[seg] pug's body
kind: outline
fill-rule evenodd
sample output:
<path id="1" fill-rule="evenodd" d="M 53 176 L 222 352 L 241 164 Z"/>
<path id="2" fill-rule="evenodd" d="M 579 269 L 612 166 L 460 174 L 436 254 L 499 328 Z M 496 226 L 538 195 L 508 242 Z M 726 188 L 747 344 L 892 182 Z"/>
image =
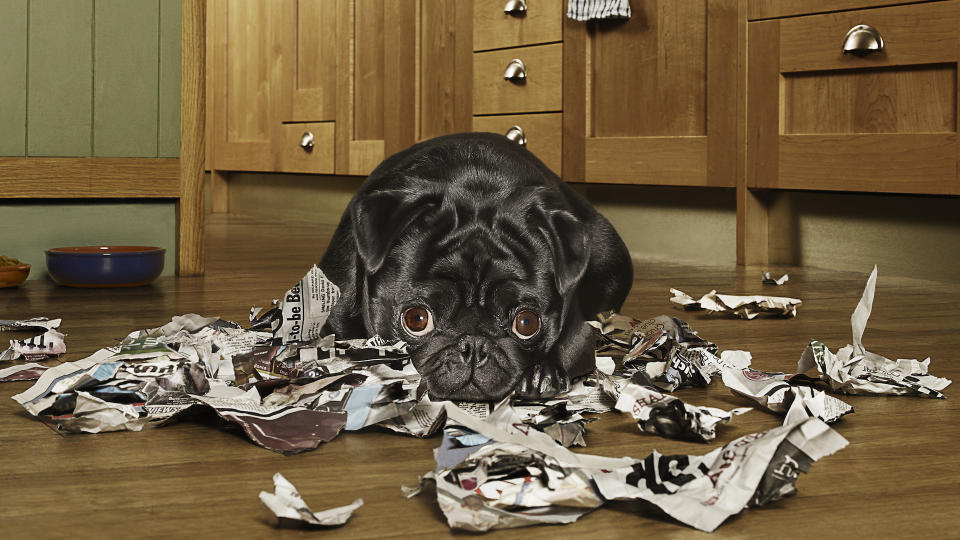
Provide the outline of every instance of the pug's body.
<path id="1" fill-rule="evenodd" d="M 431 398 L 477 401 L 498 400 L 512 392 L 527 398 L 549 397 L 568 388 L 571 379 L 589 373 L 595 368 L 593 331 L 586 323 L 600 311 L 620 308 L 632 283 L 632 265 L 627 248 L 610 223 L 526 149 L 500 135 L 477 133 L 445 136 L 419 143 L 386 159 L 365 181 L 349 204 L 319 266 L 341 289 L 341 298 L 328 319 L 329 328 L 341 338 L 379 336 L 404 340 Z"/>

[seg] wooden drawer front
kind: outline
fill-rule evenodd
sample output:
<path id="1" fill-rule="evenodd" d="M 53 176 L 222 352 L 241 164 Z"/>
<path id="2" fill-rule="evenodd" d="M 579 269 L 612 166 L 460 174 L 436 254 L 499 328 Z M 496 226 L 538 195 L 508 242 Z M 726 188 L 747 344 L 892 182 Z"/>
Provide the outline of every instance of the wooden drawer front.
<path id="1" fill-rule="evenodd" d="M 960 193 L 958 174 L 958 43 L 960 2 L 950 1 L 748 23 L 747 182 L 751 188 L 795 189 L 944 194 Z M 860 57 L 841 54 L 841 46 L 848 29 L 855 24 L 868 24 L 878 29 L 884 41 L 884 50 Z M 807 45 L 797 42 L 807 35 Z"/>
<path id="2" fill-rule="evenodd" d="M 503 12 L 507 0 L 474 0 L 473 37 L 473 48 L 477 51 L 560 41 L 562 37 L 562 28 L 564 12 L 564 0 L 528 0 L 525 15 L 514 15 Z"/>
<path id="3" fill-rule="evenodd" d="M 488 52 L 475 53 L 473 70 L 473 114 L 497 114 L 558 111 L 562 109 L 562 60 L 561 43 Z M 527 75 L 524 83 L 520 83 L 504 80 L 504 72 L 512 59 L 519 59 L 525 64 Z"/>
<path id="4" fill-rule="evenodd" d="M 328 174 L 334 174 L 334 140 L 335 122 L 317 122 L 315 123 L 301 123 L 283 124 L 282 129 L 282 147 L 278 153 L 280 158 L 280 171 L 285 172 Z M 308 132 L 313 135 L 313 149 L 308 151 L 301 147 L 301 142 L 303 135 Z"/>
<path id="5" fill-rule="evenodd" d="M 523 131 L 527 141 L 526 148 L 532 152 L 557 174 L 561 173 L 561 159 L 562 115 L 558 113 L 542 114 L 479 116 L 473 118 L 473 132 L 490 132 L 504 134 L 514 126 L 519 126 Z"/>
<path id="6" fill-rule="evenodd" d="M 748 0 L 748 18 L 752 20 L 776 18 L 848 10 L 923 2 L 928 0 Z"/>
<path id="7" fill-rule="evenodd" d="M 956 62 L 958 51 L 958 3 L 952 1 L 910 5 L 800 17 L 780 21 L 780 71 L 784 73 L 806 71 Z M 883 40 L 883 50 L 860 56 L 842 53 L 842 45 L 848 30 L 859 24 L 869 25 L 878 30 Z"/>

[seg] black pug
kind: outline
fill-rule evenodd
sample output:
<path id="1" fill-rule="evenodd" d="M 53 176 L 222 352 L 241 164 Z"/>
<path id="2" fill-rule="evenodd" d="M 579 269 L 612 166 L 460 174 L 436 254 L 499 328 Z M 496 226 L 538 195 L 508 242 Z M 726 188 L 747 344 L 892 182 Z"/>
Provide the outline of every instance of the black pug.
<path id="1" fill-rule="evenodd" d="M 369 175 L 348 205 L 319 267 L 341 289 L 342 297 L 328 319 L 329 329 L 343 339 L 377 335 L 404 340 L 431 398 L 475 401 L 498 400 L 514 391 L 518 397 L 544 398 L 567 389 L 571 379 L 591 372 L 595 367 L 593 330 L 584 322 L 605 309 L 619 310 L 631 286 L 633 270 L 628 250 L 610 223 L 525 148 L 495 133 L 446 135 L 417 144 L 388 158 Z"/>

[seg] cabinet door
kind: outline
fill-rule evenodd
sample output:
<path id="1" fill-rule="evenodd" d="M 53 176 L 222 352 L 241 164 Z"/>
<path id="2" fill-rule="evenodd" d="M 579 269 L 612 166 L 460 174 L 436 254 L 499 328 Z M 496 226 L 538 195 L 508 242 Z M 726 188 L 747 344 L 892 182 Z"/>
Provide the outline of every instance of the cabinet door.
<path id="1" fill-rule="evenodd" d="M 749 188 L 771 188 L 947 194 L 960 194 L 958 178 L 958 29 L 960 25 L 960 3 L 954 1 L 898 6 L 748 23 L 748 36 L 747 179 Z M 846 35 L 858 25 L 869 25 L 880 37 L 883 48 L 843 54 Z"/>
<path id="2" fill-rule="evenodd" d="M 338 65 L 353 67 L 338 79 L 336 110 L 336 173 L 367 175 L 388 155 L 412 144 L 416 137 L 415 71 L 416 67 L 416 20 L 417 8 L 415 0 L 338 0 L 338 32 L 339 42 Z"/>
<path id="3" fill-rule="evenodd" d="M 279 31 L 278 3 L 255 0 L 212 0 L 210 4 L 213 29 L 212 89 L 215 93 L 212 98 L 214 111 L 212 131 L 213 143 L 213 165 L 214 169 L 235 170 L 273 171 L 276 167 L 270 147 L 280 126 L 274 113 L 276 83 L 275 54 Z"/>
<path id="4" fill-rule="evenodd" d="M 627 21 L 607 21 L 586 24 L 566 19 L 564 25 L 564 155 L 563 170 L 565 179 L 604 182 L 700 186 L 734 186 L 736 177 L 738 30 L 738 1 L 730 0 L 652 0 L 634 3 L 632 17 Z"/>
<path id="5" fill-rule="evenodd" d="M 337 32 L 338 0 L 286 0 L 283 7 L 282 37 L 284 65 L 282 95 L 289 97 L 280 103 L 280 119 L 284 122 L 315 122 L 335 120 L 338 74 L 343 71 L 344 66 L 338 66 L 338 37 Z"/>

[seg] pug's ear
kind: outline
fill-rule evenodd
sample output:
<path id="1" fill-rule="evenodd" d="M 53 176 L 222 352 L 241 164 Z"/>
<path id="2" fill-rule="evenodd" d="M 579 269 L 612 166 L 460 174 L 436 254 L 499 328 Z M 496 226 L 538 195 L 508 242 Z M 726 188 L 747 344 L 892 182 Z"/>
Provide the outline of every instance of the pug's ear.
<path id="1" fill-rule="evenodd" d="M 390 249 L 402 232 L 427 208 L 411 198 L 405 192 L 398 190 L 385 190 L 364 194 L 350 206 L 350 217 L 358 253 L 368 274 L 373 274 L 381 268 Z"/>
<path id="2" fill-rule="evenodd" d="M 556 284 L 561 295 L 565 295 L 569 291 L 578 283 L 585 273 L 590 259 L 590 246 L 587 228 L 581 221 L 567 211 L 553 211 L 546 214 L 547 229 L 543 231 L 553 255 Z"/>

